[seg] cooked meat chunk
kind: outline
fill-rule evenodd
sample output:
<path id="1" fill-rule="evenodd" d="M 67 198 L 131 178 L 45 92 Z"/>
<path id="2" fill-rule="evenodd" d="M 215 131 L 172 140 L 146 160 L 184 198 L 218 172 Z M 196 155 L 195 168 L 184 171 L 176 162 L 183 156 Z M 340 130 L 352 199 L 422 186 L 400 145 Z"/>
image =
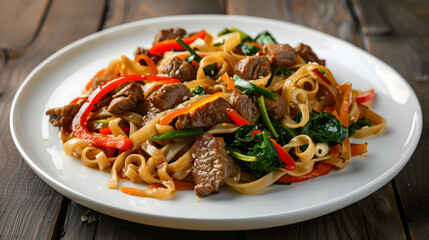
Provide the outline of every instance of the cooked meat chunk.
<path id="1" fill-rule="evenodd" d="M 61 126 L 65 130 L 65 134 L 71 132 L 71 125 L 73 118 L 85 101 L 86 100 L 82 99 L 76 103 L 72 103 L 63 107 L 54 108 L 47 111 L 46 110 L 46 115 L 50 116 L 49 117 L 49 122 L 53 124 L 53 126 L 57 127 Z"/>
<path id="2" fill-rule="evenodd" d="M 192 97 L 192 94 L 188 88 L 184 84 L 180 83 L 174 83 L 170 84 L 165 84 L 159 89 L 152 93 L 148 99 L 152 106 L 157 108 L 162 111 L 168 109 L 172 108 L 186 99 Z"/>
<path id="3" fill-rule="evenodd" d="M 181 28 L 171 28 L 169 29 L 164 29 L 159 32 L 155 35 L 154 42 L 153 44 L 158 43 L 158 42 L 176 38 L 179 37 L 183 38 L 186 34 L 186 30 L 185 30 Z"/>
<path id="4" fill-rule="evenodd" d="M 242 59 L 238 62 L 236 63 L 234 72 L 239 76 L 244 79 L 249 80 L 258 79 L 266 76 L 271 73 L 271 67 L 270 62 L 267 58 L 266 56 L 260 55 L 258 56 L 249 56 Z"/>
<path id="5" fill-rule="evenodd" d="M 161 69 L 161 73 L 167 74 L 169 77 L 176 78 L 183 82 L 184 82 L 196 79 L 197 70 L 193 67 L 193 65 L 185 61 L 184 61 L 177 57 L 175 57 Z"/>
<path id="6" fill-rule="evenodd" d="M 294 58 L 295 60 L 297 56 L 297 55 L 295 51 L 291 46 L 287 44 L 282 44 L 270 43 L 265 45 L 264 44 L 263 50 L 265 54 L 267 54 L 268 57 L 274 68 L 282 67 L 286 68 L 291 66 L 295 64 Z"/>
<path id="7" fill-rule="evenodd" d="M 159 62 L 159 60 L 163 57 L 159 54 L 160 55 L 154 55 L 150 54 L 148 50 L 141 47 L 137 47 L 137 48 L 134 53 L 134 55 L 135 57 L 141 54 L 143 54 L 147 56 L 152 59 L 152 60 L 155 64 Z M 142 65 L 146 66 L 148 64 L 142 59 L 140 59 L 139 62 L 140 65 Z"/>
<path id="8" fill-rule="evenodd" d="M 205 128 L 209 128 L 217 124 L 222 123 L 234 123 L 226 113 L 226 109 L 232 107 L 227 101 L 222 98 L 219 98 L 203 105 L 191 112 L 183 115 L 180 115 L 175 125 L 177 129 L 192 128 L 196 128 L 200 127 Z"/>
<path id="9" fill-rule="evenodd" d="M 259 110 L 257 103 L 256 97 L 253 98 L 255 99 L 250 99 L 247 95 L 241 94 L 241 93 L 237 91 L 233 91 L 233 92 L 229 99 L 229 102 L 236 111 L 248 121 L 251 123 L 257 122 L 256 121 L 260 113 Z"/>
<path id="10" fill-rule="evenodd" d="M 226 151 L 224 139 L 220 137 L 214 137 L 210 134 L 206 133 L 196 141 L 192 147 L 192 156 L 194 160 L 192 171 L 192 175 L 196 184 L 194 190 L 197 196 L 202 197 L 208 196 L 213 193 L 218 193 L 220 186 L 224 184 L 225 180 L 229 177 L 233 177 L 238 173 L 239 169 L 237 165 Z"/>
<path id="11" fill-rule="evenodd" d="M 108 107 L 107 110 L 113 114 L 119 114 L 125 111 L 128 111 L 133 109 L 137 106 L 137 102 L 144 99 L 144 95 L 142 90 L 140 86 L 136 83 L 131 83 L 125 87 L 115 94 L 114 93 L 113 98 Z"/>
<path id="12" fill-rule="evenodd" d="M 269 115 L 275 119 L 278 120 L 282 119 L 286 113 L 286 104 L 283 99 L 279 96 L 276 101 L 273 101 L 267 98 L 265 98 L 265 104 Z"/>
<path id="13" fill-rule="evenodd" d="M 312 51 L 311 47 L 302 43 L 296 48 L 296 51 L 302 58 L 305 62 L 316 62 L 322 65 L 325 65 L 325 60 L 322 60 L 318 58 L 316 54 Z"/>

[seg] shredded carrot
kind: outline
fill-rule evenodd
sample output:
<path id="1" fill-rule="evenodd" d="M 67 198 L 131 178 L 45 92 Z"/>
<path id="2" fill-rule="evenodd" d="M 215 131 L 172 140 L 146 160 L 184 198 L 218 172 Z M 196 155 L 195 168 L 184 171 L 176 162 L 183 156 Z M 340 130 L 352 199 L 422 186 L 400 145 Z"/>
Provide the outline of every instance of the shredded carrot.
<path id="1" fill-rule="evenodd" d="M 349 124 L 349 110 L 352 102 L 351 99 L 351 84 L 349 83 L 345 83 L 337 86 L 342 93 L 343 95 L 342 103 L 340 109 L 339 118 L 340 116 L 340 121 L 344 126 L 348 128 Z"/>
<path id="2" fill-rule="evenodd" d="M 142 193 L 141 192 L 145 191 L 140 189 L 129 187 L 121 187 L 121 191 L 126 194 L 136 196 L 142 196 Z"/>
<path id="3" fill-rule="evenodd" d="M 356 156 L 361 155 L 367 152 L 367 147 L 368 143 L 364 143 L 362 144 L 351 144 L 351 154 L 352 156 Z"/>
<path id="4" fill-rule="evenodd" d="M 144 54 L 140 54 L 135 57 L 134 62 L 138 62 L 142 59 L 146 62 L 149 68 L 150 68 L 151 74 L 152 75 L 154 76 L 158 74 L 158 71 L 156 66 L 154 62 L 151 58 Z"/>
<path id="5" fill-rule="evenodd" d="M 193 190 L 195 185 L 195 183 L 188 181 L 173 181 L 175 185 L 175 191 L 186 190 Z M 153 183 L 148 186 L 148 190 L 152 190 L 156 188 L 164 188 L 166 187 L 162 184 L 158 183 Z"/>
<path id="6" fill-rule="evenodd" d="M 235 89 L 234 82 L 230 76 L 225 72 L 222 76 L 221 79 L 222 80 L 227 82 L 227 89 L 229 90 L 233 90 Z"/>
<path id="7" fill-rule="evenodd" d="M 168 114 L 164 117 L 161 119 L 160 124 L 163 125 L 167 125 L 175 118 L 179 116 L 190 112 L 207 103 L 215 100 L 220 97 L 223 93 L 222 92 L 218 92 L 197 102 L 189 106 L 182 109 L 179 109 Z"/>

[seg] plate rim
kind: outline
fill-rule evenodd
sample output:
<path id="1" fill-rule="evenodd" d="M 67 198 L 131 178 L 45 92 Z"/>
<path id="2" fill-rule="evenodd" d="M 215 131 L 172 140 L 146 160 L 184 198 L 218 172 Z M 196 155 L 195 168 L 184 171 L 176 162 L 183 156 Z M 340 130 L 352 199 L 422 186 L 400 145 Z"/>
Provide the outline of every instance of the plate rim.
<path id="1" fill-rule="evenodd" d="M 63 195 L 87 207 L 112 216 L 141 223 L 163 227 L 198 230 L 239 230 L 254 229 L 278 226 L 306 220 L 321 216 L 343 208 L 364 198 L 383 186 L 397 175 L 403 168 L 409 160 L 417 147 L 421 136 L 423 126 L 422 121 L 422 111 L 419 99 L 408 81 L 392 67 L 384 61 L 362 49 L 342 39 L 308 27 L 293 23 L 279 20 L 260 17 L 236 15 L 208 14 L 197 14 L 195 15 L 184 15 L 168 16 L 144 19 L 123 24 L 109 28 L 93 33 L 73 42 L 68 44 L 49 56 L 34 68 L 21 84 L 14 96 L 10 110 L 10 129 L 13 140 L 18 150 L 31 169 L 50 186 Z M 340 197 L 326 201 L 318 205 L 318 214 L 304 217 L 297 221 L 287 222 L 284 221 L 280 223 L 278 220 L 275 224 L 262 224 L 258 226 L 238 226 L 234 224 L 238 221 L 249 218 L 237 218 L 217 219 L 207 218 L 203 219 L 199 218 L 174 218 L 166 216 L 161 216 L 148 213 L 140 213 L 136 214 L 128 210 L 125 214 L 130 214 L 134 216 L 123 216 L 124 210 L 123 209 L 100 202 L 95 203 L 95 199 L 79 192 L 57 181 L 46 173 L 38 166 L 31 159 L 23 148 L 15 129 L 15 115 L 17 111 L 17 104 L 20 98 L 21 93 L 39 71 L 45 67 L 54 59 L 73 50 L 74 48 L 86 43 L 121 30 L 132 28 L 156 22 L 168 22 L 174 20 L 182 20 L 192 18 L 200 18 L 204 20 L 216 18 L 246 20 L 246 19 L 263 21 L 269 23 L 284 24 L 303 29 L 310 32 L 323 35 L 329 38 L 343 43 L 367 56 L 376 60 L 377 62 L 390 70 L 399 77 L 402 82 L 405 83 L 412 97 L 416 102 L 417 113 L 416 137 L 412 139 L 411 148 L 407 148 L 404 157 L 381 175 L 368 183 Z M 152 224 L 147 222 L 147 218 L 156 219 L 177 224 L 177 219 L 185 223 L 183 224 L 167 226 L 163 224 Z M 254 217 L 251 222 L 257 222 L 268 217 L 281 219 L 283 214 L 269 214 L 271 215 Z M 310 205 L 309 207 L 297 209 L 289 212 L 292 215 L 300 215 L 298 213 L 315 207 Z M 204 222 L 203 226 L 197 226 L 197 228 L 189 227 L 189 223 L 194 223 L 195 221 Z M 331 209 L 333 205 L 340 206 L 332 210 L 324 211 L 320 209 L 327 208 Z M 219 224 L 221 221 L 226 223 L 217 226 L 223 226 L 220 228 L 214 225 Z M 107 208 L 111 212 L 106 212 Z M 361 193 L 357 199 L 358 193 Z"/>

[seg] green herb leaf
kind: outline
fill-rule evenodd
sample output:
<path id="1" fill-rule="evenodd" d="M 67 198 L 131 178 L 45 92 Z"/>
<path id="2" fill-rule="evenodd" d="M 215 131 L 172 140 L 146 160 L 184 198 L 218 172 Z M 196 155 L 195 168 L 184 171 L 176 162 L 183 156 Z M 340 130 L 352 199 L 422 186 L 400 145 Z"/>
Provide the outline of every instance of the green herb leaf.
<path id="1" fill-rule="evenodd" d="M 195 95 L 205 95 L 206 93 L 206 92 L 202 86 L 198 86 L 191 92 Z"/>
<path id="2" fill-rule="evenodd" d="M 272 124 L 277 133 L 278 133 L 277 142 L 282 146 L 288 143 L 290 143 L 288 142 L 298 134 L 292 129 L 285 127 L 284 125 L 272 118 L 270 118 Z"/>
<path id="3" fill-rule="evenodd" d="M 196 128 L 192 129 L 187 129 L 177 130 L 159 134 L 154 136 L 150 139 L 151 141 L 162 140 L 168 140 L 182 138 L 198 136 L 199 136 L 205 133 L 204 132 L 202 128 Z"/>
<path id="4" fill-rule="evenodd" d="M 236 47 L 241 50 L 246 56 L 253 56 L 257 54 L 259 52 L 257 51 L 263 50 L 257 46 L 256 46 L 252 44 L 241 44 Z"/>
<path id="5" fill-rule="evenodd" d="M 234 84 L 237 89 L 243 92 L 243 94 L 247 95 L 256 92 L 274 101 L 276 101 L 278 96 L 277 94 L 270 91 L 264 88 L 258 86 L 248 81 L 243 79 L 237 75 L 234 75 L 233 78 Z"/>
<path id="6" fill-rule="evenodd" d="M 186 58 L 185 60 L 190 63 L 194 60 L 199 63 L 202 59 L 196 52 L 179 37 L 177 37 L 176 40 L 177 44 L 178 43 L 188 51 L 191 55 Z"/>
<path id="7" fill-rule="evenodd" d="M 332 145 L 341 143 L 347 138 L 348 134 L 348 129 L 344 126 L 341 123 L 338 119 L 336 119 L 334 115 L 328 112 L 323 112 L 319 114 L 315 113 L 311 113 L 309 122 L 301 129 L 301 134 L 305 134 L 311 137 L 314 142 L 319 143 L 325 143 L 327 142 Z"/>
<path id="8" fill-rule="evenodd" d="M 359 119 L 351 124 L 350 123 L 349 130 L 349 134 L 350 138 L 356 131 L 356 130 L 360 129 L 365 126 L 372 126 L 372 123 L 363 119 Z"/>
<path id="9" fill-rule="evenodd" d="M 264 44 L 273 43 L 277 43 L 277 41 L 273 38 L 269 32 L 265 32 L 261 34 L 256 37 L 255 41 L 261 45 L 262 46 L 266 45 Z"/>
<path id="10" fill-rule="evenodd" d="M 215 64 L 211 64 L 204 67 L 203 70 L 206 76 L 209 76 L 207 77 L 212 78 L 217 75 L 219 71 L 217 65 L 217 63 L 213 63 Z"/>

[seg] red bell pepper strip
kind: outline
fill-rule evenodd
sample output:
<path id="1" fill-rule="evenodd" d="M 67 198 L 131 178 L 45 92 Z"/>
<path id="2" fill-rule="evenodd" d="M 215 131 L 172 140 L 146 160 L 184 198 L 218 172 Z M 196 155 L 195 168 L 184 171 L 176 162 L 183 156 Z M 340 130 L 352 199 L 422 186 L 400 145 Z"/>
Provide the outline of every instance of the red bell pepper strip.
<path id="1" fill-rule="evenodd" d="M 108 126 L 107 128 L 98 129 L 100 130 L 98 131 L 102 134 L 112 134 L 112 132 Z M 131 128 L 124 128 L 122 129 L 125 133 L 129 133 L 130 129 Z"/>
<path id="2" fill-rule="evenodd" d="M 296 165 L 293 159 L 274 139 L 270 138 L 270 139 L 273 143 L 278 153 L 279 157 L 280 160 L 286 164 L 285 168 L 290 170 L 294 170 L 296 169 Z M 248 125 L 251 124 L 233 109 L 229 108 L 227 108 L 226 112 L 234 122 L 234 123 L 239 126 Z M 262 133 L 260 130 L 254 130 L 251 136 L 253 137 L 255 134 Z"/>
<path id="3" fill-rule="evenodd" d="M 313 69 L 312 72 L 316 73 L 319 77 L 329 85 L 331 85 L 331 82 L 317 69 Z"/>
<path id="4" fill-rule="evenodd" d="M 364 92 L 359 96 L 355 97 L 356 102 L 357 104 L 361 104 L 369 107 L 371 106 L 375 98 L 376 94 L 374 90 L 375 89 L 372 89 L 365 92 Z"/>
<path id="5" fill-rule="evenodd" d="M 121 150 L 126 150 L 132 147 L 132 143 L 131 139 L 124 137 L 113 137 L 102 135 L 96 135 L 91 133 L 88 129 L 86 125 L 87 120 L 89 115 L 93 109 L 95 104 L 99 102 L 102 97 L 111 91 L 117 88 L 124 83 L 138 81 L 144 81 L 150 79 L 150 81 L 155 81 L 156 79 L 160 81 L 165 81 L 171 78 L 160 77 L 141 75 L 123 75 L 115 78 L 109 81 L 104 83 L 91 94 L 86 101 L 81 107 L 78 112 L 73 119 L 72 124 L 72 130 L 76 137 L 80 138 L 91 144 L 95 146 L 100 146 L 114 148 Z"/>
<path id="6" fill-rule="evenodd" d="M 193 104 L 181 109 L 176 110 L 168 114 L 160 120 L 160 125 L 167 125 L 175 118 L 181 115 L 186 114 L 193 111 L 199 107 L 205 104 L 213 101 L 220 97 L 223 93 L 222 92 L 218 92 L 216 93 L 211 95 Z"/>
<path id="7" fill-rule="evenodd" d="M 152 55 L 163 55 L 165 52 L 170 51 L 174 48 L 174 50 L 185 50 L 185 48 L 180 45 L 180 44 L 176 42 L 176 39 L 172 39 L 160 42 L 159 42 L 153 45 L 151 49 L 147 51 Z M 203 30 L 199 32 L 190 37 L 181 39 L 185 42 L 185 43 L 189 45 L 197 39 L 199 38 L 204 39 L 204 38 L 206 34 L 205 30 Z"/>
<path id="8" fill-rule="evenodd" d="M 250 125 L 250 123 L 243 117 L 239 114 L 233 109 L 229 108 L 227 108 L 226 112 L 227 114 L 233 121 L 237 126 Z"/>
<path id="9" fill-rule="evenodd" d="M 320 163 L 316 164 L 311 172 L 302 176 L 295 177 L 287 174 L 281 177 L 277 180 L 277 182 L 284 183 L 295 183 L 305 181 L 312 178 L 328 174 L 332 169 L 333 167 L 332 165 L 324 163 Z"/>

